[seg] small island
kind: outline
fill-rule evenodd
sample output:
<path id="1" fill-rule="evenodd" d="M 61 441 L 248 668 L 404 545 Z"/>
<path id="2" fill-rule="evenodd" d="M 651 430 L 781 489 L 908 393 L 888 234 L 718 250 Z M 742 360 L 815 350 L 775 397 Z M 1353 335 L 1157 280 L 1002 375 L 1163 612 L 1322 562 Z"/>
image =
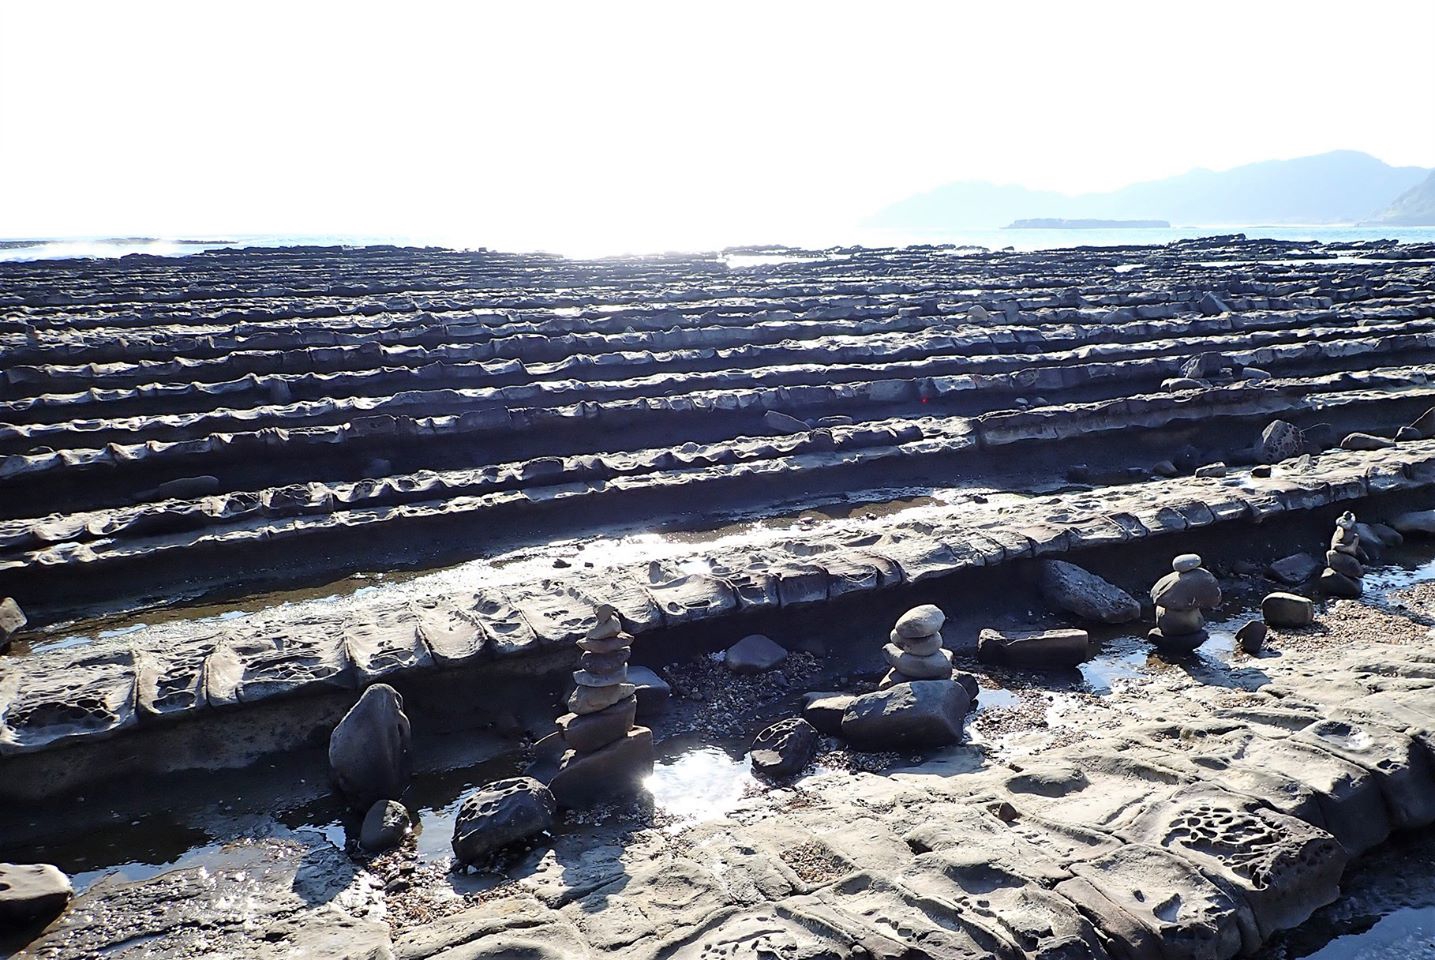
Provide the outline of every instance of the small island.
<path id="1" fill-rule="evenodd" d="M 1007 225 L 1004 229 L 1092 229 L 1115 228 L 1170 228 L 1170 222 L 1163 220 L 1121 220 L 1087 219 L 1034 218 L 1032 219 L 1018 219 Z"/>

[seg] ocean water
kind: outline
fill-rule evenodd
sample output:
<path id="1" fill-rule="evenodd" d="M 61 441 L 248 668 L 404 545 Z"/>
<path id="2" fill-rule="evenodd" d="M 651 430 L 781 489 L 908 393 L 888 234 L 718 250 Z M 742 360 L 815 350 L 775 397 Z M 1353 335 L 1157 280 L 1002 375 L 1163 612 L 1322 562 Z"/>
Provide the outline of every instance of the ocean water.
<path id="1" fill-rule="evenodd" d="M 1435 227 L 1397 227 L 1211 225 L 1159 228 L 1067 229 L 994 229 L 920 233 L 857 229 L 815 236 L 797 235 L 773 239 L 753 238 L 754 245 L 790 246 L 813 250 L 842 246 L 904 246 L 916 244 L 950 244 L 999 250 L 1009 248 L 1022 251 L 1079 246 L 1110 246 L 1164 244 L 1178 240 L 1237 233 L 1253 238 L 1329 242 L 1391 239 L 1404 243 L 1435 243 Z M 499 242 L 402 235 L 349 235 L 327 234 L 295 235 L 262 234 L 201 238 L 122 238 L 76 237 L 36 239 L 0 239 L 0 262 L 54 259 L 111 258 L 134 254 L 180 257 L 211 249 L 248 246 L 277 247 L 304 245 L 364 245 L 437 246 L 463 250 L 489 246 L 495 249 L 516 249 Z M 643 250 L 626 245 L 609 248 L 590 242 L 559 243 L 541 246 L 544 251 L 582 258 L 624 254 L 664 252 L 662 248 Z M 695 245 L 686 249 L 697 252 L 718 249 L 718 244 L 707 246 Z"/>

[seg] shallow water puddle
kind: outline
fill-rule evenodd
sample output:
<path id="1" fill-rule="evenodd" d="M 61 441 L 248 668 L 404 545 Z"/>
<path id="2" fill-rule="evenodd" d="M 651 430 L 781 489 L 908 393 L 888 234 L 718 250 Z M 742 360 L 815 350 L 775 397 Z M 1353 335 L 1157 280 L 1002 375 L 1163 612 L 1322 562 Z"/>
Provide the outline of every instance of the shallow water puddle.
<path id="1" fill-rule="evenodd" d="M 1316 952 L 1305 955 L 1305 960 L 1403 960 L 1426 960 L 1435 955 L 1435 906 L 1400 908 L 1381 918 L 1366 931 L 1336 937 Z"/>
<path id="2" fill-rule="evenodd" d="M 660 760 L 645 783 L 657 808 L 677 819 L 699 822 L 721 818 L 736 809 L 743 799 L 765 786 L 752 775 L 750 757 L 745 755 L 738 760 L 719 747 L 700 746 Z"/>

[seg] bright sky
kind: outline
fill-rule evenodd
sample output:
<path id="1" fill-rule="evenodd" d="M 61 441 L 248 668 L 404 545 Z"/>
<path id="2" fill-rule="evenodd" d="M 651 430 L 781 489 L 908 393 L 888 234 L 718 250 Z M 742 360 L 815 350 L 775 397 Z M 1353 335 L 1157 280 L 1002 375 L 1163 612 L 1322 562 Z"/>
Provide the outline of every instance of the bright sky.
<path id="1" fill-rule="evenodd" d="M 661 2 L 202 2 L 7 0 L 0 4 L 0 236 L 309 234 L 400 235 L 443 241 L 581 252 L 792 240 L 841 230 L 888 202 L 951 180 L 985 179 L 1074 193 L 1184 172 L 1350 147 L 1392 163 L 1435 166 L 1435 1 L 1142 0 L 1138 2 Z"/>

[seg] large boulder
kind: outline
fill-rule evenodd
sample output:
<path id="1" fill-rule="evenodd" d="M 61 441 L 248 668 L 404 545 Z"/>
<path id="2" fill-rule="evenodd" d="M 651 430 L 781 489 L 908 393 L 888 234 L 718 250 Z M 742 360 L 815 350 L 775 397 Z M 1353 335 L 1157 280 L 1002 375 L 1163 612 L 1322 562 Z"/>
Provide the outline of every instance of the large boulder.
<path id="1" fill-rule="evenodd" d="M 369 686 L 332 732 L 329 747 L 330 775 L 339 793 L 357 810 L 367 811 L 376 801 L 401 798 L 413 772 L 410 751 L 411 732 L 409 721 L 403 710 L 403 700 L 395 689 L 385 684 Z"/>
<path id="2" fill-rule="evenodd" d="M 571 809 L 581 808 L 606 799 L 637 792 L 645 779 L 652 774 L 654 762 L 654 748 L 651 728 L 633 727 L 624 737 L 590 753 L 580 753 L 570 750 L 563 754 L 558 771 L 548 784 L 558 805 Z"/>
<path id="3" fill-rule="evenodd" d="M 1315 610 L 1313 602 L 1305 597 L 1287 592 L 1273 592 L 1263 599 L 1261 607 L 1263 620 L 1270 626 L 1290 628 L 1309 626 L 1314 620 Z"/>
<path id="4" fill-rule="evenodd" d="M 1298 456 L 1304 452 L 1305 444 L 1304 437 L 1300 429 L 1287 421 L 1275 420 L 1264 429 L 1256 443 L 1254 453 L 1257 461 L 1266 464 L 1273 464 Z"/>
<path id="5" fill-rule="evenodd" d="M 517 777 L 491 783 L 473 792 L 462 801 L 455 821 L 452 844 L 455 859 L 463 867 L 482 861 L 501 849 L 546 831 L 551 827 L 556 810 L 555 798 L 548 788 L 538 781 L 528 777 Z"/>
<path id="6" fill-rule="evenodd" d="M 841 735 L 859 749 L 878 751 L 946 745 L 961 741 L 963 720 L 970 706 L 970 699 L 961 685 L 951 680 L 916 680 L 855 698 L 843 713 Z"/>
<path id="7" fill-rule="evenodd" d="M 1272 563 L 1269 568 L 1269 573 L 1273 579 L 1290 586 L 1297 586 L 1311 579 L 1321 568 L 1321 563 L 1316 557 L 1308 553 L 1297 553 L 1282 558 Z"/>
<path id="8" fill-rule="evenodd" d="M 1139 602 L 1125 591 L 1087 570 L 1066 561 L 1047 559 L 1039 562 L 1038 586 L 1044 598 L 1054 606 L 1086 620 L 1114 624 L 1130 622 L 1140 618 L 1141 610 Z"/>
<path id="9" fill-rule="evenodd" d="M 776 779 L 791 777 L 802 771 L 814 757 L 819 743 L 819 732 L 811 723 L 801 718 L 790 718 L 778 722 L 761 731 L 754 740 L 751 749 L 751 759 L 754 772 Z"/>
<path id="10" fill-rule="evenodd" d="M 71 884 L 67 876 L 54 866 L 46 864 L 18 864 L 0 863 L 0 928 L 11 929 L 30 924 L 36 925 L 49 921 L 59 914 L 69 902 L 73 892 Z"/>
<path id="11" fill-rule="evenodd" d="M 754 634 L 743 638 L 726 650 L 724 661 L 727 667 L 735 673 L 748 674 L 764 672 L 774 667 L 787 658 L 788 651 L 764 635 Z"/>
<path id="12" fill-rule="evenodd" d="M 1391 519 L 1390 526 L 1403 535 L 1421 535 L 1428 536 L 1435 535 L 1435 510 L 1423 510 L 1406 512 Z"/>
<path id="13" fill-rule="evenodd" d="M 985 628 L 978 636 L 978 659 L 982 662 L 997 665 L 1042 670 L 1071 669 L 1089 657 L 1089 635 L 1085 630 L 1067 629 L 1027 632 L 1006 632 Z"/>

